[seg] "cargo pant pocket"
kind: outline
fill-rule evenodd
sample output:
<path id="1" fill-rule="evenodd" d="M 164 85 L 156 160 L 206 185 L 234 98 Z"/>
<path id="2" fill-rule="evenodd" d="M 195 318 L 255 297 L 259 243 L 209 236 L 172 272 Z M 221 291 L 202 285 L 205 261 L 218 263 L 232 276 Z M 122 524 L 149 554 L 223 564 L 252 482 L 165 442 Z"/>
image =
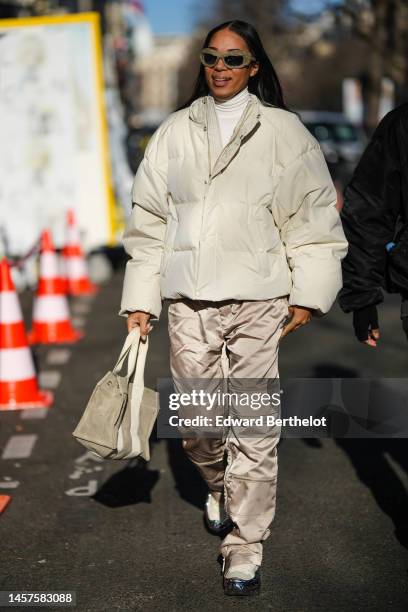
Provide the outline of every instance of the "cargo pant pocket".
<path id="1" fill-rule="evenodd" d="M 230 472 L 225 483 L 226 495 L 226 511 L 236 526 L 241 540 L 247 543 L 259 542 L 267 538 L 269 534 L 269 527 L 275 516 L 277 476 L 267 480 L 259 480 L 234 476 Z"/>
<path id="2" fill-rule="evenodd" d="M 228 507 L 231 513 L 244 517 L 268 514 L 271 510 L 271 507 L 275 505 L 276 497 L 276 490 L 277 478 L 267 479 L 255 479 L 236 476 L 230 472 L 227 477 L 226 486 Z"/>

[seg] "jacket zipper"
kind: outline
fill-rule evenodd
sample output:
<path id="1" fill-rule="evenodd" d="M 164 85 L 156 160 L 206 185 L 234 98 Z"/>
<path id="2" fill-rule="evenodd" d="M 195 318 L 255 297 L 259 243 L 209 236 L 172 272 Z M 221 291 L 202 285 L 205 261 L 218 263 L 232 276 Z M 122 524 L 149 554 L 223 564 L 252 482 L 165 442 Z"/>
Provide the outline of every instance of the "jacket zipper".
<path id="1" fill-rule="evenodd" d="M 230 140 L 222 149 L 213 167 L 215 168 L 217 165 L 219 160 L 222 156 L 224 152 L 235 140 L 242 126 L 246 119 L 249 112 L 250 106 L 250 102 L 245 109 L 240 119 L 234 129 Z"/>
<path id="2" fill-rule="evenodd" d="M 200 263 L 201 257 L 201 240 L 203 229 L 206 200 L 207 196 L 212 180 L 214 177 L 212 173 L 210 149 L 211 145 L 210 140 L 210 135 L 208 129 L 208 109 L 206 115 L 206 123 L 203 129 L 207 137 L 207 148 L 208 170 L 208 178 L 206 182 L 206 187 L 204 193 L 202 205 L 202 210 L 199 243 L 199 247 L 197 259 L 196 274 L 195 299 L 197 299 L 197 286 L 199 278 Z M 214 165 L 214 169 L 224 152 L 235 140 L 240 130 L 248 115 L 251 105 L 249 102 L 238 123 L 235 127 L 230 142 L 224 147 L 223 147 Z"/>
<path id="3" fill-rule="evenodd" d="M 205 203 L 211 180 L 211 167 L 210 148 L 210 144 L 208 136 L 208 120 L 203 128 L 207 136 L 207 148 L 208 170 L 208 178 L 205 182 L 206 186 L 204 192 L 202 204 L 201 224 L 200 228 L 199 241 L 199 247 L 197 257 L 197 261 L 195 279 L 196 279 L 195 290 L 195 299 L 197 299 L 197 287 L 199 279 L 199 275 L 201 255 L 201 239 L 203 230 L 205 207 Z"/>

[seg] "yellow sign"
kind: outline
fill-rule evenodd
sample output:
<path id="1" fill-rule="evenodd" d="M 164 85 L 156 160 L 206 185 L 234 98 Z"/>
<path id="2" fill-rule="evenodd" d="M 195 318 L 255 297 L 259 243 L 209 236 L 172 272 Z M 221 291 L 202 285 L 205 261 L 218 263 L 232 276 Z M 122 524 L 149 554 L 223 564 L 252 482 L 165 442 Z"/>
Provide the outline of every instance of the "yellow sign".
<path id="1" fill-rule="evenodd" d="M 0 20 L 0 132 L 2 136 L 0 144 L 0 165 L 4 179 L 0 193 L 0 226 L 4 227 L 12 255 L 22 252 L 34 242 L 36 236 L 43 227 L 50 227 L 54 232 L 57 244 L 63 242 L 66 209 L 73 208 L 76 212 L 86 248 L 90 249 L 114 243 L 118 225 L 109 152 L 108 131 L 105 104 L 100 20 L 97 12 L 65 15 Z"/>

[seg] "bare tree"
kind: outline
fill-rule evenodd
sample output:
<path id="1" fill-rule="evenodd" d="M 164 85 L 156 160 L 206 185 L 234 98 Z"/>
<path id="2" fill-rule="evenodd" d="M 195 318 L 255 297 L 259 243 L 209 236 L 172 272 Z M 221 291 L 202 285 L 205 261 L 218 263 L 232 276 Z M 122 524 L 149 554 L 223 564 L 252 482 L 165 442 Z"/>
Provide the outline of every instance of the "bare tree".
<path id="1" fill-rule="evenodd" d="M 214 14 L 219 22 L 234 19 L 239 19 L 244 20 L 250 23 L 258 30 L 268 52 L 274 60 L 281 58 L 288 48 L 289 40 L 290 35 L 295 26 L 290 17 L 290 2 L 286 0 L 215 0 L 214 5 Z"/>
<path id="2" fill-rule="evenodd" d="M 345 0 L 334 8 L 340 17 L 344 16 L 348 19 L 355 34 L 364 41 L 368 49 L 367 60 L 365 72 L 364 94 L 365 104 L 364 121 L 366 128 L 369 132 L 374 130 L 378 122 L 379 108 L 383 77 L 389 77 L 398 85 L 403 85 L 407 79 L 408 67 L 407 55 L 408 51 L 408 5 L 407 0 Z"/>

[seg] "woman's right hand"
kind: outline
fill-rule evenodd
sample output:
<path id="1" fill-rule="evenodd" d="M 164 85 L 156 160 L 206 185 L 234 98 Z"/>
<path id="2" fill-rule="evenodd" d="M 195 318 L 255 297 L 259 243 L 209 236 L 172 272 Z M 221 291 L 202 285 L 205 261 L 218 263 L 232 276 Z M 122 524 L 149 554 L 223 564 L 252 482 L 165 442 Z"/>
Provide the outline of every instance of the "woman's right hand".
<path id="1" fill-rule="evenodd" d="M 127 318 L 127 328 L 129 333 L 134 327 L 139 326 L 140 330 L 141 339 L 145 340 L 147 335 L 153 327 L 149 322 L 151 314 L 143 311 L 136 311 L 129 314 Z"/>

